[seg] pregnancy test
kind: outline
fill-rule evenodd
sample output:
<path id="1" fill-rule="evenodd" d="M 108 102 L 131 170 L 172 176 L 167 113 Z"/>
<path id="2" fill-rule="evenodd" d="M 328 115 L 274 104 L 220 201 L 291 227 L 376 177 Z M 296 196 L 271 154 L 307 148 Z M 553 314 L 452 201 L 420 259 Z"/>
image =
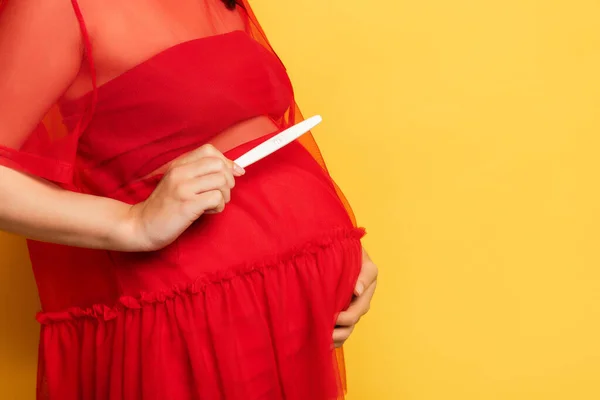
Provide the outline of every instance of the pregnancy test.
<path id="1" fill-rule="evenodd" d="M 241 167 L 244 168 L 264 158 L 292 142 L 315 127 L 322 121 L 322 117 L 318 115 L 305 119 L 305 120 L 283 131 L 276 135 L 250 150 L 235 160 L 234 162 Z"/>

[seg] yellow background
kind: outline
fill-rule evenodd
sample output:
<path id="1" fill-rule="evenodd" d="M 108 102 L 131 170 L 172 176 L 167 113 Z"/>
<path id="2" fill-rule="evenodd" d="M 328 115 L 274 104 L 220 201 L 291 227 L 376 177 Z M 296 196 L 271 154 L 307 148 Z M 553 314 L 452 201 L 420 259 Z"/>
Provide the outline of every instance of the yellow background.
<path id="1" fill-rule="evenodd" d="M 276 49 L 288 66 L 306 115 L 321 113 L 326 121 L 315 132 L 333 173 L 353 205 L 360 221 L 370 232 L 365 243 L 383 271 L 373 311 L 362 323 L 348 345 L 350 400 L 585 400 L 600 399 L 600 196 L 598 185 L 600 134 L 600 4 L 595 0 L 509 0 L 492 2 L 479 0 L 363 1 L 319 0 L 286 1 L 254 0 L 255 8 Z M 37 308 L 35 289 L 22 240 L 3 235 L 0 244 L 0 399 L 29 399 L 33 398 L 37 327 L 32 318 Z"/>

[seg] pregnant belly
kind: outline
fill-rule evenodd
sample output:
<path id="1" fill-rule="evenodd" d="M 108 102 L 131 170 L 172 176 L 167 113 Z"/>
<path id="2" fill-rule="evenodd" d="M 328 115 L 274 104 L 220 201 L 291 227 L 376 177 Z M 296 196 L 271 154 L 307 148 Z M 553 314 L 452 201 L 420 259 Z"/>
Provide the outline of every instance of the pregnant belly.
<path id="1" fill-rule="evenodd" d="M 307 243 L 326 240 L 342 231 L 347 231 L 353 228 L 351 221 L 333 186 L 331 180 L 309 153 L 299 143 L 295 142 L 282 149 L 248 168 L 245 176 L 237 178 L 231 201 L 222 213 L 203 216 L 185 231 L 175 243 L 162 251 L 153 253 L 141 259 L 136 254 L 116 254 L 123 267 L 117 269 L 122 288 L 133 293 L 160 286 L 167 287 L 192 280 L 204 275 L 237 270 L 291 254 L 305 247 Z M 237 149 L 227 156 L 232 158 L 246 149 Z"/>

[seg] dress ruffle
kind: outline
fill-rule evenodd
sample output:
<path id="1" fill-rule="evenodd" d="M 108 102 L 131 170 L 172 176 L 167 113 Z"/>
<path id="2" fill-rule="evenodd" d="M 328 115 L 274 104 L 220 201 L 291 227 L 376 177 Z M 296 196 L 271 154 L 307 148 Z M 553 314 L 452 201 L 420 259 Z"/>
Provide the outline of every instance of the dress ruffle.
<path id="1" fill-rule="evenodd" d="M 116 305 L 97 305 L 87 308 L 72 308 L 62 312 L 40 313 L 37 318 L 42 324 L 39 398 L 46 398 L 43 393 L 61 393 L 61 399 L 193 400 L 204 399 L 251 400 L 255 399 L 318 400 L 336 399 L 341 393 L 341 383 L 332 346 L 331 334 L 337 313 L 348 306 L 361 265 L 362 249 L 360 238 L 365 234 L 363 229 L 343 229 L 286 253 L 271 257 L 257 263 L 198 278 L 192 283 L 161 292 L 121 297 Z"/>
<path id="2" fill-rule="evenodd" d="M 86 308 L 73 307 L 64 311 L 52 312 L 39 312 L 36 317 L 37 321 L 42 324 L 48 324 L 82 318 L 93 318 L 108 321 L 116 318 L 125 309 L 140 309 L 154 303 L 163 303 L 176 297 L 196 295 L 206 290 L 207 285 L 221 284 L 236 279 L 240 279 L 249 274 L 265 274 L 269 269 L 278 268 L 282 263 L 292 265 L 288 261 L 301 257 L 315 254 L 322 250 L 331 246 L 336 242 L 352 239 L 360 240 L 365 234 L 365 228 L 357 228 L 353 229 L 341 229 L 326 237 L 309 243 L 284 255 L 280 255 L 257 263 L 212 274 L 197 279 L 194 283 L 182 286 L 176 286 L 169 290 L 159 292 L 143 293 L 138 297 L 128 296 L 121 296 L 116 305 L 110 306 L 103 304 L 96 304 Z"/>

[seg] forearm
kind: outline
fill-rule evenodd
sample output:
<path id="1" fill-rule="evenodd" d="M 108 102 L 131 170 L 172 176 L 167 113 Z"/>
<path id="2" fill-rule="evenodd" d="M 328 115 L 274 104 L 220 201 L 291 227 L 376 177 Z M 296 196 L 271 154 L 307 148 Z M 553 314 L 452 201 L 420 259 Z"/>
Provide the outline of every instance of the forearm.
<path id="1" fill-rule="evenodd" d="M 112 199 L 76 193 L 65 190 L 43 180 L 0 166 L 0 230 L 17 234 L 37 240 L 80 247 L 124 251 L 137 251 L 130 222 L 130 205 Z"/>

